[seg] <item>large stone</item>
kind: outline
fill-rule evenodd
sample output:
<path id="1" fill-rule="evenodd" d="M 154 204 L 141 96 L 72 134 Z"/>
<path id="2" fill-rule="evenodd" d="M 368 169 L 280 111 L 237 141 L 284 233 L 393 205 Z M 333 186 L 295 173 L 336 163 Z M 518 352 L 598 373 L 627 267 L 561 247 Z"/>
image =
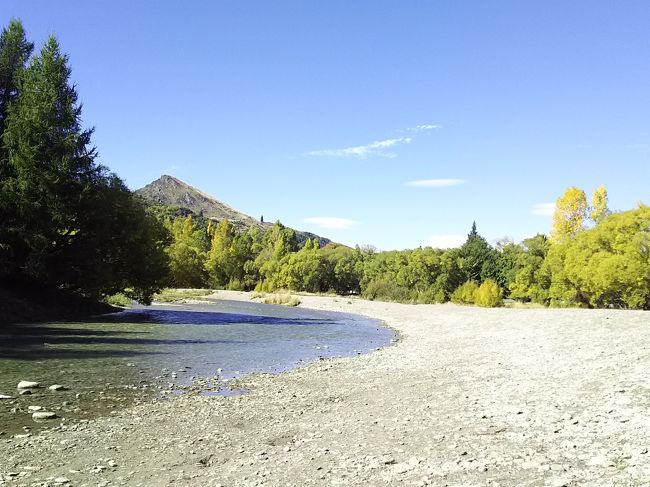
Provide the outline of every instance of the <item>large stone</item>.
<path id="1" fill-rule="evenodd" d="M 29 389 L 36 388 L 40 387 L 38 382 L 28 381 L 20 381 L 17 386 L 17 389 Z"/>
<path id="2" fill-rule="evenodd" d="M 32 418 L 35 420 L 42 420 L 53 419 L 57 418 L 57 414 L 53 412 L 40 411 L 32 413 Z"/>

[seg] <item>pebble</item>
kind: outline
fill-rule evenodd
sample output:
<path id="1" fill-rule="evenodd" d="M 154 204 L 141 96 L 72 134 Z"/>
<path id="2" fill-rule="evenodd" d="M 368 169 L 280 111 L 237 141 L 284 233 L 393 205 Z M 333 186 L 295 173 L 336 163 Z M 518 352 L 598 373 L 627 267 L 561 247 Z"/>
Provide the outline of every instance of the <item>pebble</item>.
<path id="1" fill-rule="evenodd" d="M 20 381 L 17 386 L 17 389 L 27 389 L 38 388 L 40 384 L 38 382 L 28 381 Z"/>
<path id="2" fill-rule="evenodd" d="M 40 411 L 44 408 L 41 406 L 30 405 L 29 407 L 28 405 L 28 410 L 32 412 Z"/>
<path id="3" fill-rule="evenodd" d="M 20 390 L 19 393 L 21 395 L 31 395 L 32 393 L 32 391 L 28 389 L 22 389 L 24 390 Z"/>
<path id="4" fill-rule="evenodd" d="M 65 477 L 58 477 L 54 479 L 54 483 L 57 484 L 61 484 L 70 483 L 70 480 Z"/>
<path id="5" fill-rule="evenodd" d="M 49 386 L 49 390 L 56 391 L 63 391 L 67 389 L 65 386 L 59 384 L 56 384 Z"/>
<path id="6" fill-rule="evenodd" d="M 8 395 L 0 394 L 0 400 L 13 399 L 13 397 Z"/>

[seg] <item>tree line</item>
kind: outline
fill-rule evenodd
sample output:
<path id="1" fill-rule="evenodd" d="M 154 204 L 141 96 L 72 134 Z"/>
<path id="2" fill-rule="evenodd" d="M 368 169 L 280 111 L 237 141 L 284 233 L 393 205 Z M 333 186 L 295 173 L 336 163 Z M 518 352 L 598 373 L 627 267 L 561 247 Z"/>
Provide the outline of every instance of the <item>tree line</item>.
<path id="1" fill-rule="evenodd" d="M 125 292 L 133 299 L 148 303 L 168 274 L 168 258 L 164 250 L 168 236 L 162 225 L 127 188 L 121 179 L 96 162 L 97 152 L 91 141 L 93 130 L 81 126 L 81 107 L 75 87 L 71 82 L 68 57 L 62 53 L 55 37 L 51 35 L 37 54 L 33 54 L 34 44 L 28 41 L 20 21 L 12 20 L 0 36 L 0 286 L 15 291 L 45 290 L 70 294 L 96 300 L 117 292 Z"/>
<path id="2" fill-rule="evenodd" d="M 171 244 L 166 248 L 170 261 L 170 283 L 177 287 L 209 287 L 242 290 L 272 291 L 280 289 L 311 292 L 334 292 L 340 294 L 359 294 L 369 299 L 387 300 L 416 303 L 443 303 L 448 301 L 485 306 L 499 306 L 504 298 L 558 307 L 608 307 L 638 309 L 650 309 L 650 208 L 641 204 L 636 209 L 612 214 L 607 207 L 607 191 L 603 186 L 596 190 L 590 206 L 582 189 L 571 187 L 557 200 L 551 237 L 540 234 L 519 243 L 506 240 L 490 245 L 473 224 L 465 242 L 460 248 L 443 250 L 426 247 L 412 250 L 377 252 L 372 249 L 329 244 L 322 248 L 317 241 L 309 240 L 299 249 L 294 231 L 278 222 L 265 234 L 255 227 L 239 233 L 229 221 L 199 222 L 190 215 L 173 218 L 159 213 L 171 235 Z"/>
<path id="3" fill-rule="evenodd" d="M 0 289 L 53 290 L 100 301 L 118 292 L 146 304 L 162 286 L 223 288 L 239 290 L 329 292 L 360 295 L 372 299 L 417 303 L 456 303 L 498 306 L 506 298 L 552 306 L 610 307 L 650 310 L 650 208 L 641 204 L 631 211 L 611 213 L 607 207 L 607 190 L 603 187 L 596 189 L 590 205 L 583 190 L 572 186 L 557 201 L 550 237 L 539 234 L 520 243 L 504 240 L 491 246 L 473 225 L 462 247 L 451 249 L 418 248 L 413 250 L 378 252 L 371 247 L 355 248 L 309 240 L 299 246 L 295 232 L 278 222 L 270 229 L 238 231 L 227 219 L 216 223 L 178 208 L 151 206 L 133 195 L 120 178 L 96 162 L 97 152 L 91 141 L 93 130 L 81 127 L 81 107 L 75 87 L 71 82 L 67 56 L 61 53 L 57 40 L 51 36 L 36 55 L 20 21 L 12 20 L 0 35 Z"/>

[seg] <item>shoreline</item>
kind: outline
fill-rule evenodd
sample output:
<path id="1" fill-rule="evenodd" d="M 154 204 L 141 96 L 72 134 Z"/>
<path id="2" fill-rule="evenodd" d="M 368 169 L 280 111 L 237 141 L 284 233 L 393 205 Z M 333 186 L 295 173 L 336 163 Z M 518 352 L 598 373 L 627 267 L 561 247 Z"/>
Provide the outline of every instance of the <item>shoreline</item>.
<path id="1" fill-rule="evenodd" d="M 55 478 L 77 485 L 165 485 L 172 481 L 180 485 L 568 485 L 590 483 L 599 485 L 649 483 L 650 463 L 645 432 L 650 429 L 647 372 L 650 360 L 643 343 L 650 343 L 647 312 L 605 310 L 487 309 L 449 305 L 407 305 L 342 298 L 300 295 L 301 307 L 358 314 L 380 320 L 400 333 L 397 343 L 365 355 L 318 361 L 274 375 L 253 373 L 237 380 L 237 385 L 251 390 L 242 396 L 185 396 L 130 407 L 114 415 L 21 439 L 0 437 L 1 485 L 54 485 Z M 250 300 L 250 293 L 216 292 L 212 298 Z"/>

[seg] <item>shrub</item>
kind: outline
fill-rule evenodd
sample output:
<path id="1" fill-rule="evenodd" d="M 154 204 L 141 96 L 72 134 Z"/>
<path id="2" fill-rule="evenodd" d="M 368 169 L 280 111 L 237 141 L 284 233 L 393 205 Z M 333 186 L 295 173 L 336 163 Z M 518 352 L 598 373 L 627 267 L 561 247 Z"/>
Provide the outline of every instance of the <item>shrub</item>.
<path id="1" fill-rule="evenodd" d="M 379 279 L 375 280 L 372 280 L 365 288 L 363 292 L 364 297 L 370 300 L 375 300 L 375 299 L 388 301 L 405 302 L 409 301 L 409 290 L 405 287 L 399 285 L 392 281 L 384 279 Z"/>
<path id="2" fill-rule="evenodd" d="M 297 297 L 286 294 L 280 294 L 278 295 L 267 296 L 263 301 L 264 304 L 270 304 L 290 306 L 294 307 L 299 305 L 301 302 Z"/>
<path id="3" fill-rule="evenodd" d="M 481 285 L 475 293 L 474 303 L 479 306 L 484 307 L 497 307 L 503 305 L 503 294 L 502 290 L 495 281 L 488 279 L 481 284 Z"/>
<path id="4" fill-rule="evenodd" d="M 426 304 L 433 304 L 444 303 L 446 300 L 446 296 L 443 289 L 441 289 L 433 286 L 421 292 L 417 295 L 417 303 Z"/>
<path id="5" fill-rule="evenodd" d="M 479 287 L 476 281 L 470 280 L 460 286 L 452 293 L 451 298 L 451 302 L 458 304 L 474 304 L 477 291 L 478 291 Z"/>
<path id="6" fill-rule="evenodd" d="M 127 307 L 131 304 L 132 300 L 122 293 L 118 293 L 113 295 L 112 295 L 105 298 L 105 301 L 109 304 L 113 306 L 123 307 Z"/>

